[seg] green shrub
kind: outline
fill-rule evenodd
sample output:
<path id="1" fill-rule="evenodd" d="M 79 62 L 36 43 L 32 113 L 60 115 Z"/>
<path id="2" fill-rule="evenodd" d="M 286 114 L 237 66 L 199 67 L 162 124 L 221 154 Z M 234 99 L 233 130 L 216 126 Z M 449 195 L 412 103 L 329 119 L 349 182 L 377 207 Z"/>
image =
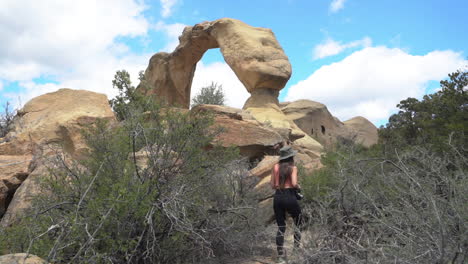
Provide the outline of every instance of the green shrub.
<path id="1" fill-rule="evenodd" d="M 212 82 L 209 86 L 203 87 L 202 88 L 199 94 L 196 95 L 192 100 L 192 107 L 202 104 L 223 105 L 224 105 L 225 99 L 225 95 L 223 90 L 222 85 L 218 85 L 217 83 Z"/>
<path id="2" fill-rule="evenodd" d="M 236 150 L 212 146 L 207 150 L 218 130 L 212 128 L 213 120 L 210 116 L 185 114 L 169 108 L 162 108 L 153 104 L 149 112 L 142 113 L 131 109 L 132 113 L 120 124 L 111 126 L 103 121 L 85 132 L 91 150 L 87 159 L 78 163 L 67 160 L 65 156 L 59 156 L 51 163 L 49 176 L 43 183 L 44 193 L 35 199 L 33 209 L 13 227 L 5 229 L 0 241 L 3 252 L 28 252 L 39 256 L 53 263 L 197 263 L 220 254 L 242 254 L 251 249 L 258 238 L 252 230 L 261 226 L 254 217 L 256 201 L 246 193 L 243 185 L 247 176 L 247 165 L 240 161 Z"/>

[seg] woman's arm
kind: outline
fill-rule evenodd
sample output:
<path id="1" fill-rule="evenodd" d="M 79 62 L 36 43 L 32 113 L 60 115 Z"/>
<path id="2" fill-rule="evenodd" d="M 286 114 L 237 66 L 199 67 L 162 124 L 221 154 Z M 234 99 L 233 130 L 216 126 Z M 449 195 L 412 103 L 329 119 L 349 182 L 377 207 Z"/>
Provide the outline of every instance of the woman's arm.
<path id="1" fill-rule="evenodd" d="M 291 179 L 291 183 L 293 188 L 299 188 L 297 172 L 297 168 L 295 165 L 292 170 Z"/>

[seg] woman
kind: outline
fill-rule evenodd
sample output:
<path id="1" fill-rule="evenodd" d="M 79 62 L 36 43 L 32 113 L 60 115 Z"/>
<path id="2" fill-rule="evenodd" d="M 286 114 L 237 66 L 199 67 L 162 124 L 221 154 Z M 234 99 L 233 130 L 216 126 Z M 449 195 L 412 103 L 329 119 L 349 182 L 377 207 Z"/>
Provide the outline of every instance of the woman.
<path id="1" fill-rule="evenodd" d="M 284 263 L 285 259 L 284 244 L 284 235 L 286 228 L 286 211 L 293 217 L 296 228 L 294 232 L 294 246 L 299 247 L 301 236 L 299 228 L 301 224 L 301 210 L 295 194 L 295 189 L 299 187 L 297 175 L 297 168 L 294 164 L 294 156 L 298 153 L 289 146 L 285 146 L 279 150 L 280 156 L 279 163 L 274 165 L 270 182 L 272 188 L 276 190 L 274 196 L 274 200 L 273 204 L 275 216 L 278 227 L 276 241 L 278 256 L 278 263 Z"/>

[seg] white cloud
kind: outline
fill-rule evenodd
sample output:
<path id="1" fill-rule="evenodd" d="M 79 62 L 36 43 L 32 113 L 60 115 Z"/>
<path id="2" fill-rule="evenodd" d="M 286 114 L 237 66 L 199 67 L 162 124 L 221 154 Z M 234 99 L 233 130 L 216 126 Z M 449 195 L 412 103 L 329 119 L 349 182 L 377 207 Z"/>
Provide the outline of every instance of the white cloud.
<path id="1" fill-rule="evenodd" d="M 154 26 L 155 30 L 159 31 L 164 32 L 167 37 L 167 45 L 161 50 L 167 52 L 171 52 L 176 48 L 179 43 L 178 37 L 182 34 L 183 30 L 187 25 L 179 23 L 171 24 L 165 24 L 164 22 L 160 21 Z"/>
<path id="2" fill-rule="evenodd" d="M 128 55 L 121 58 L 117 58 L 110 55 L 101 57 L 97 60 L 89 60 L 74 68 L 73 72 L 67 73 L 63 73 L 58 79 L 58 83 L 37 83 L 31 80 L 20 81 L 19 86 L 25 89 L 18 93 L 4 95 L 11 101 L 15 102 L 19 99 L 24 103 L 37 96 L 63 88 L 82 89 L 106 94 L 110 99 L 117 94 L 117 90 L 112 87 L 112 81 L 117 70 L 125 69 L 130 73 L 132 84 L 137 86 L 138 82 L 138 72 L 146 68 L 148 59 L 153 54 L 144 54 L 142 55 Z M 105 59 L 105 61 L 100 61 L 100 59 Z"/>
<path id="3" fill-rule="evenodd" d="M 330 112 L 341 120 L 346 120 L 358 115 L 363 116 L 375 123 L 389 117 L 392 112 L 396 110 L 396 104 L 408 97 L 420 98 L 425 92 L 428 82 L 432 80 L 438 81 L 446 77 L 448 73 L 453 72 L 467 63 L 462 54 L 451 51 L 434 51 L 422 56 L 412 55 L 400 49 L 393 49 L 382 47 L 368 47 L 354 53 L 339 62 L 324 66 L 319 69 L 307 78 L 290 87 L 286 96 L 287 101 L 302 99 L 308 99 L 324 103 L 329 108 Z"/>
<path id="4" fill-rule="evenodd" d="M 335 13 L 336 12 L 343 8 L 344 8 L 344 4 L 346 0 L 332 0 L 332 1 L 329 8 L 331 12 Z"/>
<path id="5" fill-rule="evenodd" d="M 192 84 L 191 93 L 191 99 L 201 91 L 201 88 L 210 85 L 212 81 L 221 85 L 222 85 L 226 99 L 225 104 L 232 107 L 242 108 L 245 102 L 250 96 L 246 89 L 229 66 L 223 62 L 216 62 L 205 65 L 202 61 L 199 61 L 197 66 Z"/>
<path id="6" fill-rule="evenodd" d="M 314 47 L 313 56 L 314 59 L 321 59 L 330 56 L 336 55 L 342 52 L 347 49 L 359 47 L 367 47 L 371 46 L 372 42 L 371 38 L 367 37 L 362 38 L 364 39 L 354 41 L 349 43 L 342 43 L 329 38 L 322 43 Z"/>
<path id="7" fill-rule="evenodd" d="M 9 82 L 17 81 L 24 90 L 20 91 L 23 102 L 37 95 L 64 87 L 90 90 L 111 95 L 115 93 L 112 88 L 111 81 L 116 70 L 125 68 L 137 79 L 135 68 L 142 70 L 147 66 L 148 54 L 139 56 L 131 54 L 127 46 L 117 41 L 118 37 L 145 37 L 149 28 L 149 24 L 142 14 L 146 7 L 139 0 L 102 0 L 98 1 L 90 0 L 64 0 L 60 1 L 48 0 L 41 1 L 29 0 L 3 0 L 0 6 L 0 37 L 0 79 Z M 54 83 L 38 84 L 32 80 L 41 77 L 54 80 Z M 10 98 L 18 94 L 3 95 Z"/>
<path id="8" fill-rule="evenodd" d="M 161 15 L 165 18 L 169 17 L 172 13 L 172 9 L 177 2 L 177 0 L 160 0 L 161 5 L 162 9 L 161 11 Z"/>

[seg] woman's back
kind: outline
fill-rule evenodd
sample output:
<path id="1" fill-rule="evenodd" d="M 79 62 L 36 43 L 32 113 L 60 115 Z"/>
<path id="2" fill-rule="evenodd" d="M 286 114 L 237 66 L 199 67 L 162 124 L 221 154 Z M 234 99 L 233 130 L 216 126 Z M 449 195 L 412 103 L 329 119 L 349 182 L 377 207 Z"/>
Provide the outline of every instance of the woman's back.
<path id="1" fill-rule="evenodd" d="M 275 189 L 281 189 L 296 188 L 297 186 L 297 167 L 295 166 L 293 164 L 288 172 L 282 172 L 286 174 L 285 175 L 281 175 L 280 165 L 279 163 L 274 166 L 272 173 L 272 188 Z M 284 178 L 280 177 L 283 176 Z"/>

